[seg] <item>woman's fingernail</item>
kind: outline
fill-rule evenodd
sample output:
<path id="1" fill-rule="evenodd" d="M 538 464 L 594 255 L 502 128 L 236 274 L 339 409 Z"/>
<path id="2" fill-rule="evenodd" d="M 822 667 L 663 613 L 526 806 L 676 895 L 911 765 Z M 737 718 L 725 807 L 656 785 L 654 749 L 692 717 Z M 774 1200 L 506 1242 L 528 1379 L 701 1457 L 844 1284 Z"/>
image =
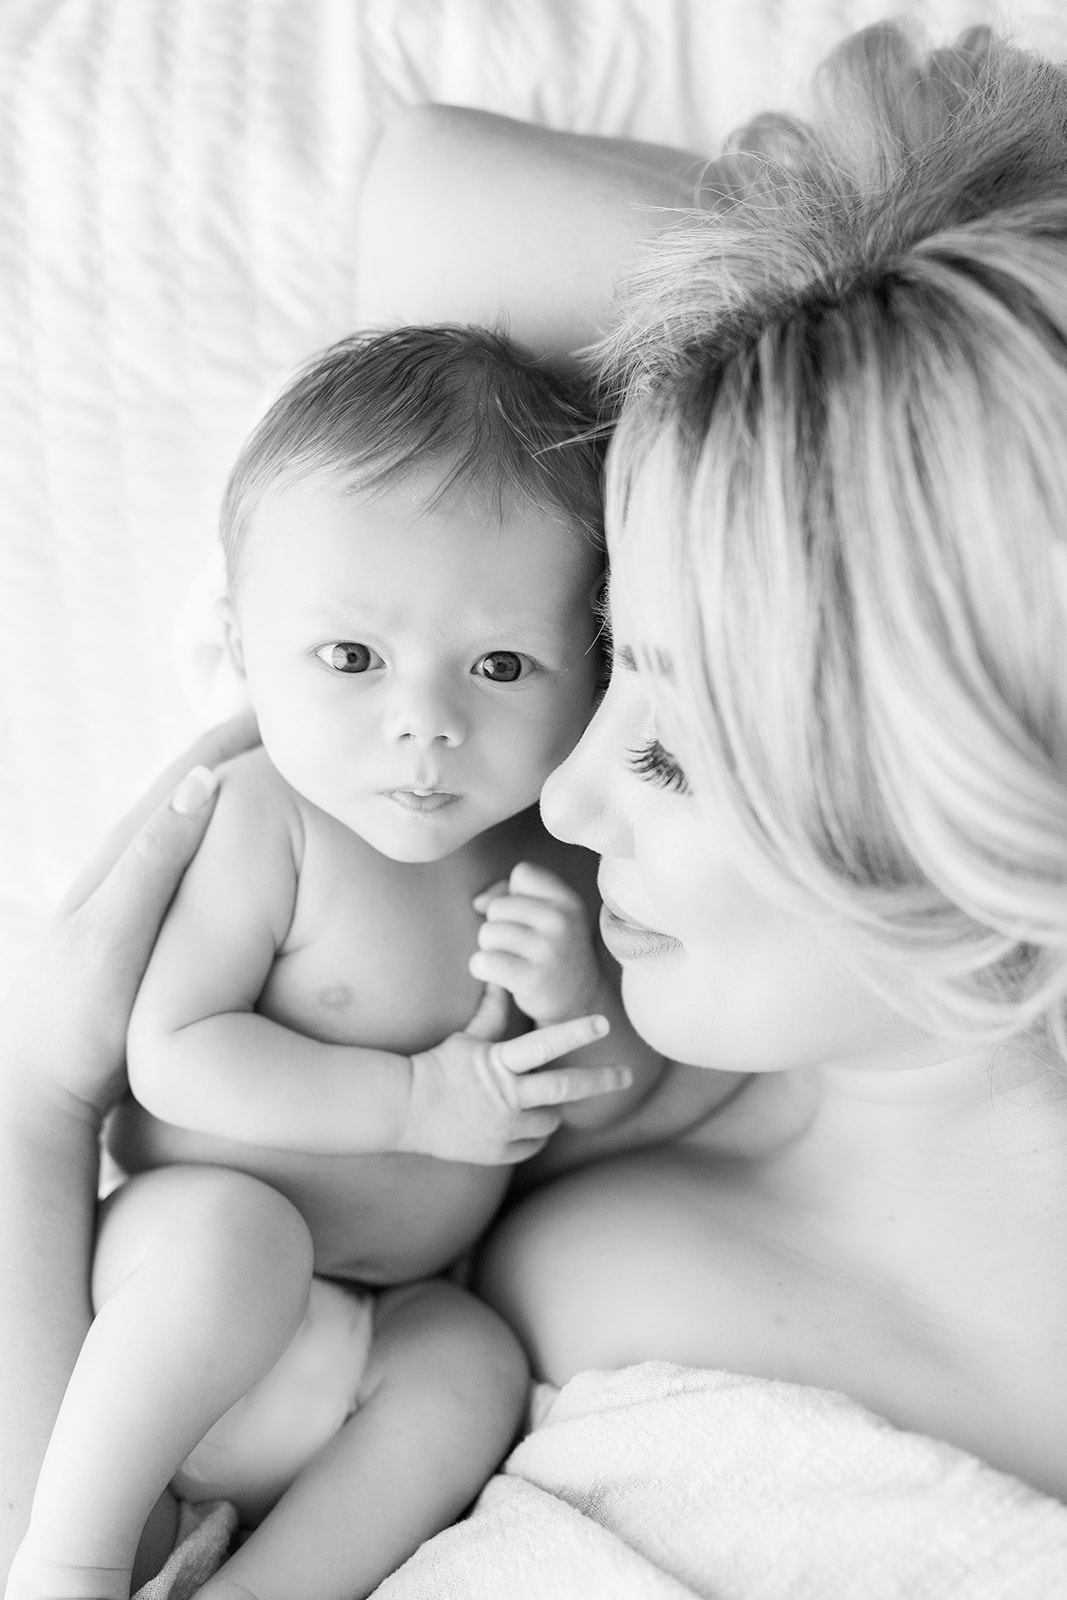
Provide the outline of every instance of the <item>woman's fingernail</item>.
<path id="1" fill-rule="evenodd" d="M 171 809 L 181 815 L 191 815 L 203 809 L 217 790 L 218 780 L 215 773 L 207 766 L 199 765 L 192 768 L 182 780 L 171 799 Z"/>
<path id="2" fill-rule="evenodd" d="M 610 1024 L 607 1018 L 603 1016 L 598 1015 L 591 1018 L 592 1027 L 595 1034 L 599 1036 L 606 1035 L 610 1030 Z"/>

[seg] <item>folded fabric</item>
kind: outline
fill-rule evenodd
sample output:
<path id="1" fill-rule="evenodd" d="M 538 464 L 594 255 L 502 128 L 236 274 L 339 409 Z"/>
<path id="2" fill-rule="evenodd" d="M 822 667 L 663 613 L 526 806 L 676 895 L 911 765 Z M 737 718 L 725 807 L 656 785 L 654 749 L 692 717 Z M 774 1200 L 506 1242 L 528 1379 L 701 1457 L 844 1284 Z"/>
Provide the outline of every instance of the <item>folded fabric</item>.
<path id="1" fill-rule="evenodd" d="M 135 1593 L 134 1600 L 189 1600 L 226 1559 L 237 1525 L 237 1513 L 229 1503 L 215 1501 L 180 1505 L 177 1541 L 172 1555 L 158 1574 Z"/>

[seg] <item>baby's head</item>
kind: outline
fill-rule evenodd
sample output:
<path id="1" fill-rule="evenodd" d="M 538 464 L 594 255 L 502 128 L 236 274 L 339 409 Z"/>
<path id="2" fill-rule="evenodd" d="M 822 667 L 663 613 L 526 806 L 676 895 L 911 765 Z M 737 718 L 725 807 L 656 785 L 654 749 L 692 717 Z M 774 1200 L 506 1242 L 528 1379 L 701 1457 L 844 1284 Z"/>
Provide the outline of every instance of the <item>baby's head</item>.
<path id="1" fill-rule="evenodd" d="M 601 575 L 600 457 L 591 405 L 580 387 L 556 377 L 502 338 L 484 330 L 442 326 L 405 328 L 346 339 L 328 348 L 297 372 L 250 435 L 231 474 L 222 510 L 234 656 L 248 680 L 265 747 L 290 785 L 390 858 L 415 861 L 439 859 L 535 803 L 544 779 L 578 739 L 592 707 L 599 665 L 593 598 Z"/>

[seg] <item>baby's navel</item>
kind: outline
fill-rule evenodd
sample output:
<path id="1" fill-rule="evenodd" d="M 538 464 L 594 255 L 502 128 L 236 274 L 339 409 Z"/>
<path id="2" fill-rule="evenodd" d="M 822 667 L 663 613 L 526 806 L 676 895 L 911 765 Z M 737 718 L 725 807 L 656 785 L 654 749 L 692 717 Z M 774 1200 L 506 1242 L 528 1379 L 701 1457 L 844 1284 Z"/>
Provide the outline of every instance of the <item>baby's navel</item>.
<path id="1" fill-rule="evenodd" d="M 343 982 L 325 987 L 319 991 L 319 1003 L 325 1008 L 335 1011 L 345 1009 L 352 1004 L 354 997 L 352 988 Z"/>

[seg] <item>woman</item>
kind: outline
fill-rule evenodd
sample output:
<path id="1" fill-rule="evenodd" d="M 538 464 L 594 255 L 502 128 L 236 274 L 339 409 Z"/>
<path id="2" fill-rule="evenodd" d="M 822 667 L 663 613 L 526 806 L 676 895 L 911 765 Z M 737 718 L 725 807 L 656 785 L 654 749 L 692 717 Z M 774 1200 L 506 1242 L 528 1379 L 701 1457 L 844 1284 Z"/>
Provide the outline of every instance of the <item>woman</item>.
<path id="1" fill-rule="evenodd" d="M 664 237 L 632 281 L 610 349 L 625 397 L 607 474 L 614 676 L 588 734 L 543 794 L 550 828 L 600 853 L 605 938 L 622 963 L 626 1007 L 650 1043 L 705 1072 L 679 1072 L 628 1135 L 673 1138 L 669 1147 L 591 1166 L 534 1194 L 494 1234 L 481 1265 L 480 1287 L 519 1330 L 541 1375 L 560 1383 L 579 1370 L 659 1358 L 841 1389 L 902 1426 L 946 1438 L 1062 1498 L 1067 1492 L 1062 1362 L 1067 1331 L 1067 1126 L 1063 999 L 1067 984 L 1067 702 L 1064 697 L 1067 374 L 1067 90 L 1062 73 L 976 34 L 924 62 L 901 33 L 885 29 L 854 39 L 830 66 L 826 87 L 836 110 L 817 133 L 784 122 L 760 124 L 763 200 L 733 213 L 692 215 Z M 487 150 L 470 116 L 425 111 L 383 157 L 365 239 L 386 240 L 400 194 L 405 259 L 430 190 L 457 199 L 447 168 L 451 150 L 482 215 L 521 257 L 528 241 L 506 209 L 543 211 L 560 165 L 549 137 L 514 128 Z M 514 331 L 551 346 L 525 296 L 552 268 L 554 238 L 539 217 L 537 259 L 505 306 Z M 492 314 L 493 287 L 455 294 L 417 296 L 419 315 Z M 427 233 L 446 257 L 468 220 L 436 211 Z M 705 1112 L 738 1070 L 751 1075 L 708 1117 Z M 662 183 L 685 182 L 684 166 L 661 157 Z M 586 286 L 585 326 L 607 274 Z M 367 266 L 371 286 L 387 279 L 381 255 Z"/>

